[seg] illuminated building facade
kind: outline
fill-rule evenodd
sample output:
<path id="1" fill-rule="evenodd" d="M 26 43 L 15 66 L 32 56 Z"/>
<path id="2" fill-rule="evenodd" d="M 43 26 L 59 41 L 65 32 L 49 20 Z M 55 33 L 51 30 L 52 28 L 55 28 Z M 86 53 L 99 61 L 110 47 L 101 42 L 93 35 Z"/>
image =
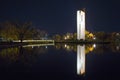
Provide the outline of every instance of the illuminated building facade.
<path id="1" fill-rule="evenodd" d="M 85 40 L 85 12 L 81 10 L 78 10 L 77 13 L 77 38 L 78 40 L 82 39 Z"/>

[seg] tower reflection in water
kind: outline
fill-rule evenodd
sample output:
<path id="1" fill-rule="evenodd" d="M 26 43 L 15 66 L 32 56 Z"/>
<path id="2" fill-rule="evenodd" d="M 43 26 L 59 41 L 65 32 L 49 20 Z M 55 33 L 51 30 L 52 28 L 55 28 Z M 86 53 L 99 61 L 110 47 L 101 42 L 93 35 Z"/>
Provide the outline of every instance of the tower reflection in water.
<path id="1" fill-rule="evenodd" d="M 78 75 L 82 75 L 85 74 L 85 45 L 80 46 L 82 45 L 77 45 L 77 73 Z"/>

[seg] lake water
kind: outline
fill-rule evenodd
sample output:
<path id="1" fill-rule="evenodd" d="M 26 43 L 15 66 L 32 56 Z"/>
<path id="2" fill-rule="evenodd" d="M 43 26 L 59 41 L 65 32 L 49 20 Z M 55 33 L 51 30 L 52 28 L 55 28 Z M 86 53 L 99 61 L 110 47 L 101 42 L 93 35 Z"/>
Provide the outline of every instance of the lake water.
<path id="1" fill-rule="evenodd" d="M 18 80 L 18 79 L 22 80 L 26 79 L 27 80 L 31 79 L 34 80 L 77 80 L 120 80 L 120 45 L 118 44 L 86 44 L 88 45 L 81 44 L 75 45 L 77 44 L 56 44 L 54 45 L 33 45 L 23 46 L 8 48 L 0 48 L 0 79 L 2 80 L 9 79 L 13 79 Z"/>

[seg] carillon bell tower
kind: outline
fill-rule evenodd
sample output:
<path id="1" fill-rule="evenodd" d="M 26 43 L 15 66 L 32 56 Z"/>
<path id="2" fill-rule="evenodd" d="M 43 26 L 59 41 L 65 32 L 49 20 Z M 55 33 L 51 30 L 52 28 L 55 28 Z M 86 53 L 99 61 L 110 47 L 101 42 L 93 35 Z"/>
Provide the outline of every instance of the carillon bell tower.
<path id="1" fill-rule="evenodd" d="M 85 40 L 85 11 L 81 10 L 78 10 L 77 13 L 77 38 L 78 40 L 82 39 Z"/>

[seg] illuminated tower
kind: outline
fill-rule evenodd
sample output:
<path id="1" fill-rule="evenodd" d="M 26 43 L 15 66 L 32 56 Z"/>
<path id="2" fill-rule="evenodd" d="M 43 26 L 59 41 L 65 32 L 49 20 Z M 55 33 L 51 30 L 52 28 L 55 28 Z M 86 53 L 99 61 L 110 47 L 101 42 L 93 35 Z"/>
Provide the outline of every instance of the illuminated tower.
<path id="1" fill-rule="evenodd" d="M 78 40 L 82 39 L 85 40 L 85 11 L 79 10 L 77 12 L 77 38 Z"/>
<path id="2" fill-rule="evenodd" d="M 79 75 L 83 75 L 85 72 L 85 45 L 82 46 L 78 45 L 77 46 L 77 74 Z"/>

